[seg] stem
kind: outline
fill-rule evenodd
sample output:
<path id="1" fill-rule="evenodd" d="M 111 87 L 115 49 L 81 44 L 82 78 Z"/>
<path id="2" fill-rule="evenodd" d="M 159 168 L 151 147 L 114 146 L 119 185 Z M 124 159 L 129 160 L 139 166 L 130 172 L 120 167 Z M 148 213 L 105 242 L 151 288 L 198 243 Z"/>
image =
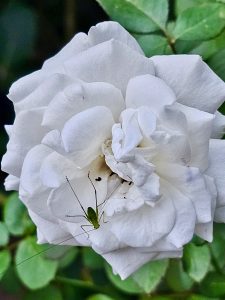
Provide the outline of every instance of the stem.
<path id="1" fill-rule="evenodd" d="M 76 287 L 85 289 L 91 291 L 99 293 L 103 293 L 118 300 L 122 300 L 124 299 L 123 296 L 120 295 L 117 290 L 110 286 L 98 286 L 95 284 L 89 281 L 84 281 L 76 279 L 72 279 L 60 276 L 56 276 L 55 280 L 60 283 L 67 284 Z"/>
<path id="2" fill-rule="evenodd" d="M 65 33 L 66 39 L 70 39 L 74 34 L 76 30 L 76 0 L 66 0 L 65 3 Z"/>

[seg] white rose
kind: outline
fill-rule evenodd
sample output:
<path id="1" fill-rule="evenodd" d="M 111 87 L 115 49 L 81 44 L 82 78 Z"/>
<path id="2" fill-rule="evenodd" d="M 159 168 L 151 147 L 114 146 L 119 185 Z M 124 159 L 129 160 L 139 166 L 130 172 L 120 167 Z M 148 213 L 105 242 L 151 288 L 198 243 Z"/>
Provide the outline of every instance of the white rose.
<path id="1" fill-rule="evenodd" d="M 76 245 L 89 245 L 112 265 L 114 271 L 124 279 L 148 261 L 169 257 L 180 257 L 182 253 L 182 246 L 190 241 L 195 234 L 208 241 L 212 241 L 213 220 L 220 222 L 225 221 L 225 140 L 219 140 L 224 133 L 225 119 L 217 110 L 225 99 L 225 83 L 196 55 L 180 55 L 145 57 L 137 42 L 119 24 L 112 22 L 104 22 L 90 29 L 88 35 L 80 33 L 54 57 L 46 61 L 41 69 L 15 82 L 10 89 L 9 97 L 14 103 L 16 114 L 14 125 L 5 127 L 10 138 L 5 156 L 2 161 L 2 169 L 10 174 L 5 183 L 7 190 L 19 190 L 20 198 L 28 208 L 30 216 L 36 225 L 39 243 L 51 243 L 56 244 L 65 240 L 65 244 Z M 95 188 L 97 192 L 98 214 L 96 229 L 84 217 L 89 206 L 96 212 Z M 90 225 L 82 229 L 81 225 Z"/>

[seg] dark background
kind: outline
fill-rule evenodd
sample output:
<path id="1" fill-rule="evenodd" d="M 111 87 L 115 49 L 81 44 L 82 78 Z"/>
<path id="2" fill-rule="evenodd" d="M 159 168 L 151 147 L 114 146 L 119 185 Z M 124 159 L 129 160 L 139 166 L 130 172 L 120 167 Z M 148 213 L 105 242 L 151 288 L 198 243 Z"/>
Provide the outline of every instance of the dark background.
<path id="1" fill-rule="evenodd" d="M 24 75 L 41 68 L 43 62 L 56 53 L 73 37 L 76 32 L 82 31 L 87 33 L 90 27 L 101 21 L 108 20 L 107 16 L 95 0 L 47 0 L 43 1 L 37 0 L 30 1 L 26 0 L 8 1 L 1 0 L 0 3 L 0 160 L 6 150 L 7 136 L 4 129 L 4 124 L 13 124 L 14 116 L 13 106 L 6 96 L 10 86 L 14 81 Z M 3 182 L 6 174 L 0 171 L 0 189 L 3 190 Z M 31 32 L 26 32 L 27 27 Z M 12 48 L 12 53 L 9 54 Z"/>

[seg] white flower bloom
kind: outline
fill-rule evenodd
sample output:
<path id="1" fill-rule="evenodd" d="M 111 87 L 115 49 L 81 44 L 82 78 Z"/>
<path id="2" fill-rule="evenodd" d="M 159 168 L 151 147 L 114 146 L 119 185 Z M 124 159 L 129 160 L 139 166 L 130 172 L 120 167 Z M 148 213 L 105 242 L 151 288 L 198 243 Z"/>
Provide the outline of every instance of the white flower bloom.
<path id="1" fill-rule="evenodd" d="M 189 242 L 195 234 L 208 241 L 212 241 L 213 220 L 220 222 L 225 222 L 225 140 L 219 140 L 224 133 L 225 119 L 217 110 L 225 99 L 225 83 L 196 55 L 178 55 L 145 57 L 137 42 L 119 24 L 112 22 L 105 22 L 92 27 L 87 35 L 79 33 L 56 55 L 45 62 L 41 70 L 24 77 L 13 84 L 8 96 L 14 103 L 16 117 L 14 125 L 5 127 L 10 137 L 5 156 L 2 161 L 2 169 L 9 174 L 5 184 L 7 190 L 19 190 L 20 198 L 28 208 L 31 218 L 37 226 L 38 238 L 39 243 L 51 243 L 56 244 L 63 241 L 71 245 L 89 245 L 112 265 L 114 271 L 124 279 L 148 261 L 169 257 L 181 257 L 183 245 Z M 93 226 L 83 228 L 88 234 L 84 233 L 80 225 L 91 225 L 84 217 L 81 204 L 86 212 L 89 206 L 95 210 L 96 201 L 93 185 L 96 189 L 99 214 L 97 222 L 100 228 L 93 230 Z M 72 191 L 70 183 L 76 195 Z"/>

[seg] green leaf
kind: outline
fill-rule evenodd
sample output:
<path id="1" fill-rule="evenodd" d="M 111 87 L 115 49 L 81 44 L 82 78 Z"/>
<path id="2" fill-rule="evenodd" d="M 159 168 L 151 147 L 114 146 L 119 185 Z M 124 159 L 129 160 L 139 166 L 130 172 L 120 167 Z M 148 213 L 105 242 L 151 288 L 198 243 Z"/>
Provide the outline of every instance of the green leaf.
<path id="1" fill-rule="evenodd" d="M 114 300 L 112 298 L 102 294 L 97 294 L 95 295 L 94 295 L 88 298 L 87 300 Z"/>
<path id="2" fill-rule="evenodd" d="M 182 13 L 182 12 L 191 7 L 195 7 L 205 3 L 209 3 L 212 2 L 210 3 L 221 2 L 217 0 L 176 0 L 176 7 L 175 5 L 176 15 L 178 15 Z"/>
<path id="3" fill-rule="evenodd" d="M 169 267 L 166 274 L 166 281 L 168 285 L 172 290 L 176 292 L 180 292 L 188 290 L 191 288 L 194 282 L 193 281 L 183 269 L 183 267 L 181 261 L 182 260 L 172 260 L 171 258 L 170 262 Z"/>
<path id="4" fill-rule="evenodd" d="M 9 234 L 8 230 L 6 226 L 3 222 L 0 222 L 0 246 L 4 246 L 8 244 L 9 238 Z"/>
<path id="5" fill-rule="evenodd" d="M 29 292 L 25 297 L 24 300 L 48 300 L 52 299 L 57 300 L 63 300 L 63 297 L 61 291 L 56 287 L 52 285 L 49 285 L 49 286 L 40 290 L 36 291 Z"/>
<path id="6" fill-rule="evenodd" d="M 79 250 L 77 248 L 73 247 L 70 249 L 68 249 L 68 250 L 64 255 L 58 262 L 59 263 L 58 267 L 61 268 L 65 268 L 71 264 L 75 259 L 77 256 L 79 252 Z"/>
<path id="7" fill-rule="evenodd" d="M 215 38 L 201 43 L 196 47 L 195 47 L 188 53 L 193 54 L 197 54 L 201 56 L 205 60 L 209 59 L 212 55 L 216 54 L 219 50 L 221 50 L 225 48 L 225 31 L 223 31 L 219 36 Z"/>
<path id="8" fill-rule="evenodd" d="M 144 266 L 134 273 L 134 275 L 132 276 L 135 281 L 142 289 L 145 293 L 149 293 L 153 291 L 160 282 L 165 273 L 168 266 L 168 260 L 162 260 L 158 261 L 154 261 L 146 264 Z"/>
<path id="9" fill-rule="evenodd" d="M 11 260 L 11 255 L 9 251 L 7 250 L 4 250 L 0 251 L 0 280 L 4 275 L 7 270 L 8 270 Z"/>
<path id="10" fill-rule="evenodd" d="M 97 0 L 97 1 L 109 15 L 113 20 L 117 21 L 126 28 L 131 31 L 138 32 L 152 32 L 158 30 L 164 30 L 165 28 L 168 15 L 168 0 Z"/>
<path id="11" fill-rule="evenodd" d="M 102 257 L 90 248 L 86 248 L 88 247 L 82 249 L 82 254 L 84 265 L 91 269 L 98 269 L 103 267 L 104 265 L 104 261 Z"/>
<path id="12" fill-rule="evenodd" d="M 42 251 L 45 247 L 36 244 L 36 237 L 29 237 L 22 241 L 19 245 L 17 249 L 16 256 L 16 265 L 17 272 L 19 277 L 26 286 L 31 289 L 36 289 L 41 288 L 47 285 L 55 276 L 57 268 L 57 262 L 55 261 L 48 260 L 44 258 L 43 253 L 37 254 Z M 35 255 L 35 257 L 31 257 Z"/>
<path id="13" fill-rule="evenodd" d="M 30 231 L 33 230 L 34 226 L 29 217 L 28 218 L 27 210 L 19 198 L 17 193 L 13 193 L 8 199 L 4 207 L 4 221 L 10 233 L 13 235 L 19 236 L 22 235 L 28 230 Z"/>
<path id="14" fill-rule="evenodd" d="M 209 4 L 199 7 L 193 7 L 186 10 L 182 13 L 178 17 L 175 28 L 173 34 L 175 39 L 190 40 L 206 40 L 214 37 L 220 33 L 225 26 L 225 6 L 221 4 Z"/>
<path id="15" fill-rule="evenodd" d="M 189 244 L 185 246 L 184 251 L 183 260 L 185 267 L 186 270 L 189 276 L 194 280 L 198 282 L 199 282 L 204 278 L 208 271 L 210 266 L 211 257 L 208 245 L 198 246 L 194 245 L 193 243 L 189 243 Z"/>
<path id="16" fill-rule="evenodd" d="M 201 292 L 205 295 L 211 297 L 209 296 L 216 297 L 220 297 L 225 295 L 225 275 L 214 273 L 209 273 L 202 282 L 200 286 Z"/>
<path id="17" fill-rule="evenodd" d="M 0 57 L 1 63 L 8 66 L 20 62 L 25 59 L 26 59 L 33 49 L 37 31 L 37 19 L 35 15 L 31 9 L 25 6 L 17 4 L 11 3 L 1 12 L 0 19 L 0 24 L 1 38 L 0 40 L 1 44 L 1 48 Z"/>
<path id="18" fill-rule="evenodd" d="M 221 78 L 225 81 L 225 58 L 224 60 L 225 54 L 225 48 L 214 55 L 208 60 L 208 64 L 214 71 Z"/>
<path id="19" fill-rule="evenodd" d="M 112 269 L 107 263 L 105 266 L 107 275 L 110 280 L 116 287 L 124 292 L 131 294 L 138 294 L 142 292 L 143 291 L 134 280 L 132 277 L 130 277 L 125 280 L 121 280 L 119 276 L 113 274 Z"/>
<path id="20" fill-rule="evenodd" d="M 211 250 L 212 255 L 218 267 L 221 269 L 225 266 L 225 242 L 220 236 L 216 235 L 214 235 L 214 237 L 213 242 L 209 245 Z"/>
<path id="21" fill-rule="evenodd" d="M 13 267 L 11 263 L 0 282 L 2 289 L 6 292 L 10 294 L 18 294 L 20 293 L 22 289 L 22 285 L 16 273 L 15 272 L 14 265 Z"/>
<path id="22" fill-rule="evenodd" d="M 158 35 L 153 35 L 155 34 L 149 35 L 140 35 L 136 34 L 134 36 L 140 45 L 144 52 L 147 57 L 150 57 L 154 55 L 171 54 L 172 52 L 171 48 L 170 47 L 166 38 L 162 36 Z"/>

